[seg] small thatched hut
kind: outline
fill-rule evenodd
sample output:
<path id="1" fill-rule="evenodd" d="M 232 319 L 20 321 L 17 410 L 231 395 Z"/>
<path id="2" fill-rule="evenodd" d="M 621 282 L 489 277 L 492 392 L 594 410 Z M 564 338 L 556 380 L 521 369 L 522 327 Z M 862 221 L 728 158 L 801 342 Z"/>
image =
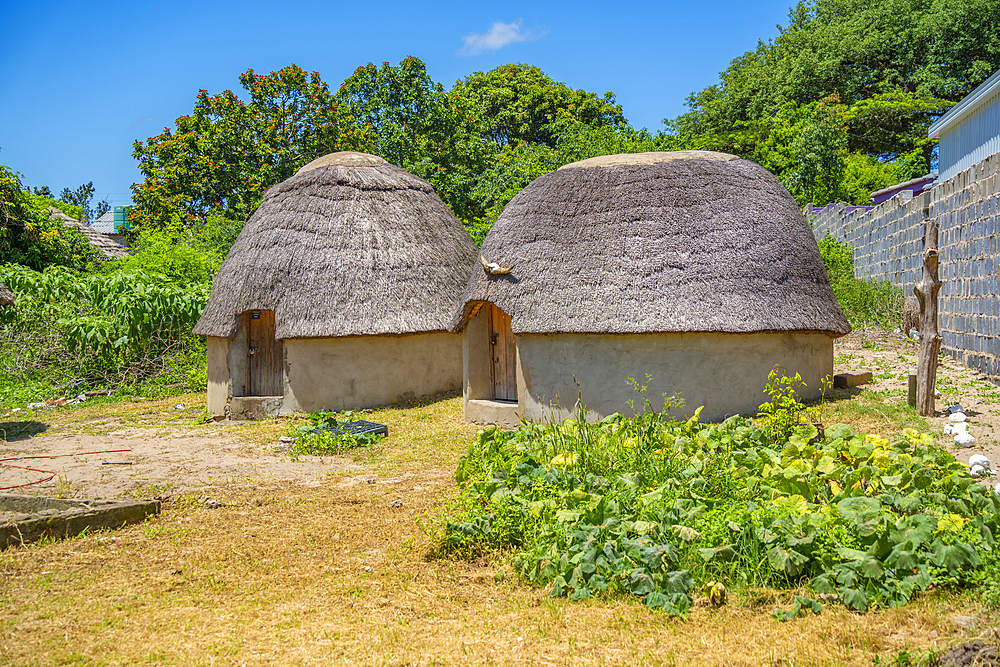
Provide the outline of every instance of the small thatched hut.
<path id="1" fill-rule="evenodd" d="M 762 392 L 770 370 L 779 363 L 790 376 L 798 372 L 808 385 L 805 396 L 815 396 L 833 367 L 833 340 L 850 329 L 833 295 L 815 240 L 795 201 L 773 175 L 752 162 L 718 152 L 682 151 L 599 157 L 570 164 L 535 180 L 510 202 L 489 233 L 482 248 L 483 262 L 495 264 L 472 273 L 454 330 L 464 330 L 465 414 L 468 421 L 513 424 L 520 418 L 540 420 L 567 415 L 581 398 L 593 418 L 643 409 L 644 399 L 634 388 L 636 380 L 657 410 L 663 405 L 663 395 L 683 398 L 687 414 L 704 404 L 703 419 L 718 420 L 735 413 L 753 414 L 766 397 Z"/>
<path id="2" fill-rule="evenodd" d="M 15 296 L 13 293 L 4 283 L 0 282 L 0 306 L 15 305 Z"/>
<path id="3" fill-rule="evenodd" d="M 459 388 L 462 381 L 461 336 L 448 331 L 477 254 L 469 234 L 427 182 L 372 155 L 346 152 L 327 155 L 302 167 L 295 175 L 270 189 L 242 231 L 216 276 L 208 304 L 193 332 L 208 336 L 208 406 L 211 414 L 247 417 L 303 410 L 362 408 Z"/>

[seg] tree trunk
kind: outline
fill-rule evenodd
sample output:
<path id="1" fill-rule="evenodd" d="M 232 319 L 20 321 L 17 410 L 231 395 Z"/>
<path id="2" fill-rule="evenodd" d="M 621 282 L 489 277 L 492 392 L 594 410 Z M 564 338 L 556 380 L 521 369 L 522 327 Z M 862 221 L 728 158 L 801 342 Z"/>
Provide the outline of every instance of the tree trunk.
<path id="1" fill-rule="evenodd" d="M 923 256 L 924 264 L 922 279 L 913 287 L 920 306 L 920 342 L 917 365 L 917 407 L 922 416 L 933 416 L 935 412 L 935 400 L 934 393 L 938 358 L 942 340 L 938 332 L 938 308 L 937 297 L 942 284 L 938 277 L 938 228 L 937 221 L 929 217 L 925 208 L 925 248 Z"/>

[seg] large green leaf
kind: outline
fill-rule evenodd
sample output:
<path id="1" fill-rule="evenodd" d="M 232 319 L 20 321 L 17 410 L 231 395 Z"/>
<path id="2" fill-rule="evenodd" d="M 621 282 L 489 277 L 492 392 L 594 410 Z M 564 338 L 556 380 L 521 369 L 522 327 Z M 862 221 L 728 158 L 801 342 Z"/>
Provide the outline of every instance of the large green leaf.
<path id="1" fill-rule="evenodd" d="M 865 612 L 868 608 L 868 600 L 864 593 L 860 590 L 854 588 L 842 587 L 839 590 L 840 598 L 845 605 L 860 612 Z"/>
<path id="2" fill-rule="evenodd" d="M 629 574 L 624 586 L 634 594 L 640 596 L 646 595 L 654 590 L 655 586 L 653 578 L 643 568 L 636 568 Z"/>
<path id="3" fill-rule="evenodd" d="M 947 543 L 937 537 L 931 545 L 931 560 L 934 564 L 948 569 L 949 573 L 953 574 L 964 567 L 978 567 L 982 564 L 977 554 L 970 546 L 959 542 Z"/>
<path id="4" fill-rule="evenodd" d="M 804 564 L 809 561 L 809 557 L 804 555 L 793 549 L 776 545 L 768 550 L 767 554 L 768 562 L 772 569 L 783 573 L 789 576 L 794 576 L 800 573 Z"/>

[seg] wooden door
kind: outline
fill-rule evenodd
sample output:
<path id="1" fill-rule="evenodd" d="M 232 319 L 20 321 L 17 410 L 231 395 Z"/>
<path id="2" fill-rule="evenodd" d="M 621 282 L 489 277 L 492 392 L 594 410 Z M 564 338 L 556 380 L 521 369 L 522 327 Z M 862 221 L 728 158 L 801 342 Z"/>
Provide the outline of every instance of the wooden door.
<path id="1" fill-rule="evenodd" d="M 248 313 L 249 354 L 248 367 L 248 396 L 283 396 L 283 347 L 281 342 L 275 339 L 275 325 L 274 312 L 270 310 L 253 310 Z"/>
<path id="2" fill-rule="evenodd" d="M 491 340 L 492 360 L 493 398 L 497 400 L 517 401 L 516 364 L 516 346 L 511 327 L 511 318 L 504 311 L 490 303 L 489 324 Z"/>

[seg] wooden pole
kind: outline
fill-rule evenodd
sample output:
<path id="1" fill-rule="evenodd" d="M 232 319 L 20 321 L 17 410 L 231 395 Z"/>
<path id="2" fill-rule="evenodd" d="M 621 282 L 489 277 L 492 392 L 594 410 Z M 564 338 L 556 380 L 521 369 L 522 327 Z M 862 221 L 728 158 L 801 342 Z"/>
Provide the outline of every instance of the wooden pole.
<path id="1" fill-rule="evenodd" d="M 937 297 L 942 284 L 938 277 L 938 222 L 927 215 L 928 211 L 924 208 L 925 222 L 925 247 L 923 255 L 924 265 L 922 278 L 914 287 L 914 292 L 919 302 L 920 310 L 920 341 L 917 364 L 917 408 L 922 416 L 933 416 L 935 412 L 935 400 L 934 393 L 938 358 L 942 340 L 938 332 L 938 310 Z"/>

